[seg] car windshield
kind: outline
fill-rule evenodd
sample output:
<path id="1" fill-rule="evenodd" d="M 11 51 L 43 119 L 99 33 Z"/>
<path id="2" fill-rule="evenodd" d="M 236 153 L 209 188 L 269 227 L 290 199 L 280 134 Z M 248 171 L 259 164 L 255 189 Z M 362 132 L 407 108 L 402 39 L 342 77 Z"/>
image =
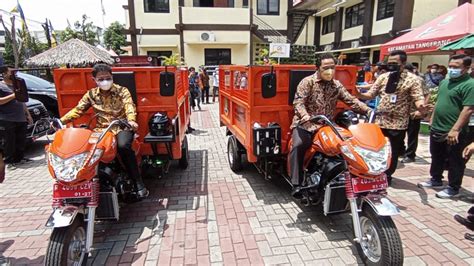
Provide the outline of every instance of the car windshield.
<path id="1" fill-rule="evenodd" d="M 29 90 L 33 88 L 36 89 L 52 89 L 54 88 L 54 84 L 48 81 L 32 75 L 24 73 L 19 72 L 18 74 L 17 72 L 17 76 L 24 79 Z"/>

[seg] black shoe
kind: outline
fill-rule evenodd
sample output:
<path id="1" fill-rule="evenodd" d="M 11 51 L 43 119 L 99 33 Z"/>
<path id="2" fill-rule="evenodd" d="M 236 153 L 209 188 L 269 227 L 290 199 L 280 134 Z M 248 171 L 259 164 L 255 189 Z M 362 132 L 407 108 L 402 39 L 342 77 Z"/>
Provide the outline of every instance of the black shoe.
<path id="1" fill-rule="evenodd" d="M 463 225 L 470 230 L 473 230 L 474 232 L 474 223 L 461 216 L 457 214 L 455 216 L 454 214 L 454 219 L 459 223 Z"/>
<path id="2" fill-rule="evenodd" d="M 291 193 L 292 197 L 294 197 L 296 199 L 302 199 L 303 197 L 302 191 L 301 190 L 301 186 L 295 185 L 297 186 L 294 186 Z"/>
<path id="3" fill-rule="evenodd" d="M 464 237 L 465 237 L 466 240 L 473 241 L 474 243 L 474 234 L 466 233 Z"/>
<path id="4" fill-rule="evenodd" d="M 415 162 L 415 158 L 406 157 L 402 159 L 401 162 L 404 163 L 410 163 Z"/>

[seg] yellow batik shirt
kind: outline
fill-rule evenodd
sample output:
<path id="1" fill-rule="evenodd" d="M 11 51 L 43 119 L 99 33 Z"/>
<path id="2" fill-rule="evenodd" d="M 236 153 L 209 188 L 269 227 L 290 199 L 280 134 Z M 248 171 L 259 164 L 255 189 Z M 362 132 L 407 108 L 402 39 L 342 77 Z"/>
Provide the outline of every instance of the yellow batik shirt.
<path id="1" fill-rule="evenodd" d="M 71 110 L 64 116 L 60 119 L 63 123 L 67 123 L 85 114 L 91 106 L 97 116 L 97 121 L 96 128 L 100 130 L 108 127 L 111 122 L 118 119 L 125 119 L 129 121 L 136 121 L 136 108 L 129 90 L 125 87 L 120 86 L 116 84 L 113 84 L 111 89 L 107 92 L 101 91 L 100 87 L 93 88 L 86 93 L 79 102 L 77 106 Z M 120 131 L 119 127 L 112 129 L 112 130 L 115 135 Z"/>
<path id="2" fill-rule="evenodd" d="M 424 100 L 423 93 L 422 84 L 419 78 L 414 74 L 410 73 L 405 69 L 400 75 L 396 89 L 394 93 L 387 93 L 385 90 L 389 77 L 390 72 L 382 74 L 377 79 L 371 88 L 367 93 L 370 97 L 380 96 L 380 102 L 377 108 L 376 122 L 380 127 L 384 129 L 403 130 L 407 129 L 409 120 L 412 103 Z"/>

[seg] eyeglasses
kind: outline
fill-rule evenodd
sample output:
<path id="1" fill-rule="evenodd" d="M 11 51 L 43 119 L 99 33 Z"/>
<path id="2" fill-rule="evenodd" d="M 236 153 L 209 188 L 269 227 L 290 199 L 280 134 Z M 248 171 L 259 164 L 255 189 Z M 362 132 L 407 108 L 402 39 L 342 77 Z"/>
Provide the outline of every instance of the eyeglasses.
<path id="1" fill-rule="evenodd" d="M 99 82 L 106 81 L 112 81 L 112 78 L 110 77 L 108 78 L 99 78 L 95 80 Z"/>

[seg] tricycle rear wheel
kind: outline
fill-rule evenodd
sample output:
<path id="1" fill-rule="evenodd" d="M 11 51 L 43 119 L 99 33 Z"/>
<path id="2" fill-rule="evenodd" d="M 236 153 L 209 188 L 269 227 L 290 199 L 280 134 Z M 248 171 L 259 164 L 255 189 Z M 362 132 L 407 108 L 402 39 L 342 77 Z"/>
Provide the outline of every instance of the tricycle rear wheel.
<path id="1" fill-rule="evenodd" d="M 238 142 L 235 136 L 229 136 L 228 140 L 227 151 L 227 155 L 229 163 L 229 165 L 232 171 L 237 172 L 241 171 L 243 167 L 242 164 L 242 157 L 239 151 Z"/>
<path id="2" fill-rule="evenodd" d="M 183 170 L 188 168 L 189 164 L 189 153 L 187 137 L 185 136 L 183 140 L 182 147 L 181 157 L 179 160 L 179 168 L 183 169 Z"/>

